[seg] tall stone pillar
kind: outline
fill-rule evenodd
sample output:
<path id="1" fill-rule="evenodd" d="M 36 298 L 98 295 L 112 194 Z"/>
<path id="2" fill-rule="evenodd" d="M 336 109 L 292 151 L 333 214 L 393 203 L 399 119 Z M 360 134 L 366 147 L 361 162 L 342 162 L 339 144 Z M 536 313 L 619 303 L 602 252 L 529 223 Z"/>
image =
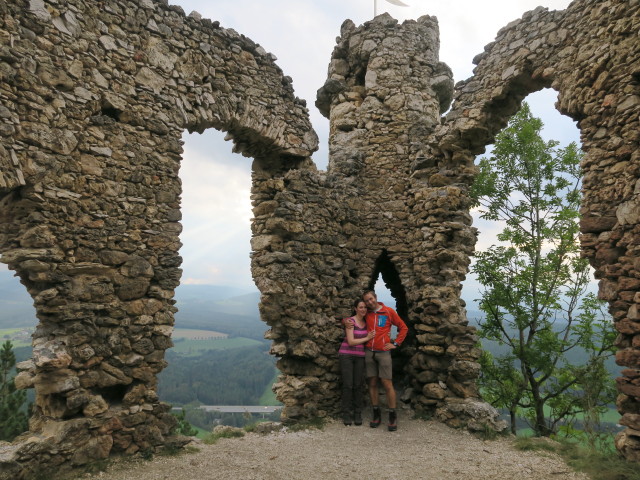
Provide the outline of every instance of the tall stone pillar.
<path id="1" fill-rule="evenodd" d="M 465 191 L 473 169 L 448 166 L 433 157 L 433 134 L 442 113 L 448 109 L 453 91 L 452 70 L 439 60 L 439 34 L 436 18 L 427 16 L 400 24 L 386 13 L 357 28 L 350 20 L 344 23 L 329 66 L 328 79 L 318 93 L 317 106 L 330 120 L 330 150 L 329 173 L 356 187 L 359 199 L 354 217 L 355 229 L 363 244 L 353 244 L 362 287 L 371 287 L 380 272 L 398 303 L 398 310 L 409 326 L 411 334 L 393 360 L 399 371 L 402 399 L 418 411 L 429 411 L 453 426 L 468 425 L 475 421 L 494 422 L 496 412 L 480 400 L 476 382 L 480 370 L 474 329 L 468 326 L 462 302 L 459 295 L 475 242 Z"/>

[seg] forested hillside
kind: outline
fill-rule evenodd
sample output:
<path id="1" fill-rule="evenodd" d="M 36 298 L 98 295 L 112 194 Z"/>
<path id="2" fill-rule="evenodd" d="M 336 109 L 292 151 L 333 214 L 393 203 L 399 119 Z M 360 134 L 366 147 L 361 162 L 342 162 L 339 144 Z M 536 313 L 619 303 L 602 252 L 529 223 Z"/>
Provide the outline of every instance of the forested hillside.
<path id="1" fill-rule="evenodd" d="M 566 358 L 571 364 L 578 365 L 584 365 L 587 361 L 588 356 L 585 351 L 579 348 L 576 348 L 567 353 Z M 481 342 L 484 349 L 488 351 L 494 356 L 502 355 L 506 353 L 509 348 L 505 345 L 501 345 L 496 342 L 484 339 Z M 612 378 L 612 379 L 620 375 L 622 368 L 615 363 L 615 357 L 612 356 L 605 361 L 605 366 Z M 481 312 L 469 310 L 468 313 L 469 324 L 478 328 L 483 314 Z"/>
<path id="2" fill-rule="evenodd" d="M 163 370 L 159 376 L 159 394 L 161 399 L 170 403 L 182 405 L 193 402 L 198 402 L 208 405 L 256 405 L 260 403 L 260 398 L 275 375 L 275 358 L 268 354 L 268 346 L 265 341 L 262 345 L 224 350 L 210 350 L 197 357 L 182 356 L 169 350 L 166 356 L 169 366 Z"/>
<path id="3" fill-rule="evenodd" d="M 6 270 L 0 270 L 0 329 L 16 328 L 23 327 L 32 327 L 36 325 L 35 309 L 33 306 L 33 301 L 27 292 L 26 288 L 19 282 L 18 278 L 13 277 L 13 272 Z"/>

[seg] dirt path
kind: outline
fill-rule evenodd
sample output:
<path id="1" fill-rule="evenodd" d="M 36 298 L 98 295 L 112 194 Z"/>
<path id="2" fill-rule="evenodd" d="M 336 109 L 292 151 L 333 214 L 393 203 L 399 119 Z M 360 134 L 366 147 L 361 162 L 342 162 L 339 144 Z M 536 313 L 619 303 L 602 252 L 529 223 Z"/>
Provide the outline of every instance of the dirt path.
<path id="1" fill-rule="evenodd" d="M 213 445 L 198 445 L 199 452 L 173 456 L 155 456 L 152 461 L 128 460 L 113 465 L 106 471 L 81 477 L 113 480 L 183 480 L 225 479 L 268 480 L 291 479 L 316 480 L 355 478 L 372 478 L 382 480 L 421 479 L 466 479 L 479 480 L 510 479 L 524 480 L 535 479 L 588 479 L 584 475 L 575 473 L 556 455 L 545 452 L 524 452 L 514 449 L 512 438 L 484 441 L 463 430 L 455 430 L 433 421 L 410 420 L 401 414 L 398 432 L 388 432 L 384 425 L 377 429 L 371 429 L 367 425 L 346 427 L 338 422 L 329 423 L 322 431 L 280 432 L 265 435 L 249 434 L 242 438 L 222 439 Z"/>

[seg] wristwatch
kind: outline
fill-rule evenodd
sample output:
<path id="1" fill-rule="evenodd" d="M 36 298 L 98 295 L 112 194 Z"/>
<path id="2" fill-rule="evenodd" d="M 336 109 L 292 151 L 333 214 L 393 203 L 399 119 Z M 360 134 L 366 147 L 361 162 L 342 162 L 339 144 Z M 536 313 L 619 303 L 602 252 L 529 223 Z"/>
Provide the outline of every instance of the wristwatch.
<path id="1" fill-rule="evenodd" d="M 399 344 L 395 341 L 390 342 L 394 345 L 394 346 L 399 347 Z"/>

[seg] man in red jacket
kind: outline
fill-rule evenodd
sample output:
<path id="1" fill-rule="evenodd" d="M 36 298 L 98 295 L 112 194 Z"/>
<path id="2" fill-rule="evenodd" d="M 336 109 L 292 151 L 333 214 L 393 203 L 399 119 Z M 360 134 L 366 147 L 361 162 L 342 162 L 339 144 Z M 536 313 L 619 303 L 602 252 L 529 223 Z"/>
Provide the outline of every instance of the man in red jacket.
<path id="1" fill-rule="evenodd" d="M 370 428 L 377 428 L 381 422 L 381 414 L 378 395 L 378 378 L 385 390 L 389 411 L 388 431 L 397 431 L 396 398 L 396 394 L 392 381 L 392 363 L 390 351 L 399 347 L 405 339 L 408 332 L 408 328 L 405 323 L 393 309 L 378 302 L 375 292 L 371 290 L 364 293 L 362 298 L 367 306 L 368 312 L 365 318 L 368 331 L 374 331 L 374 337 L 365 344 L 365 365 L 370 397 L 373 408 L 373 418 L 370 424 Z M 391 328 L 394 324 L 398 330 L 398 334 L 395 340 L 390 339 Z"/>

